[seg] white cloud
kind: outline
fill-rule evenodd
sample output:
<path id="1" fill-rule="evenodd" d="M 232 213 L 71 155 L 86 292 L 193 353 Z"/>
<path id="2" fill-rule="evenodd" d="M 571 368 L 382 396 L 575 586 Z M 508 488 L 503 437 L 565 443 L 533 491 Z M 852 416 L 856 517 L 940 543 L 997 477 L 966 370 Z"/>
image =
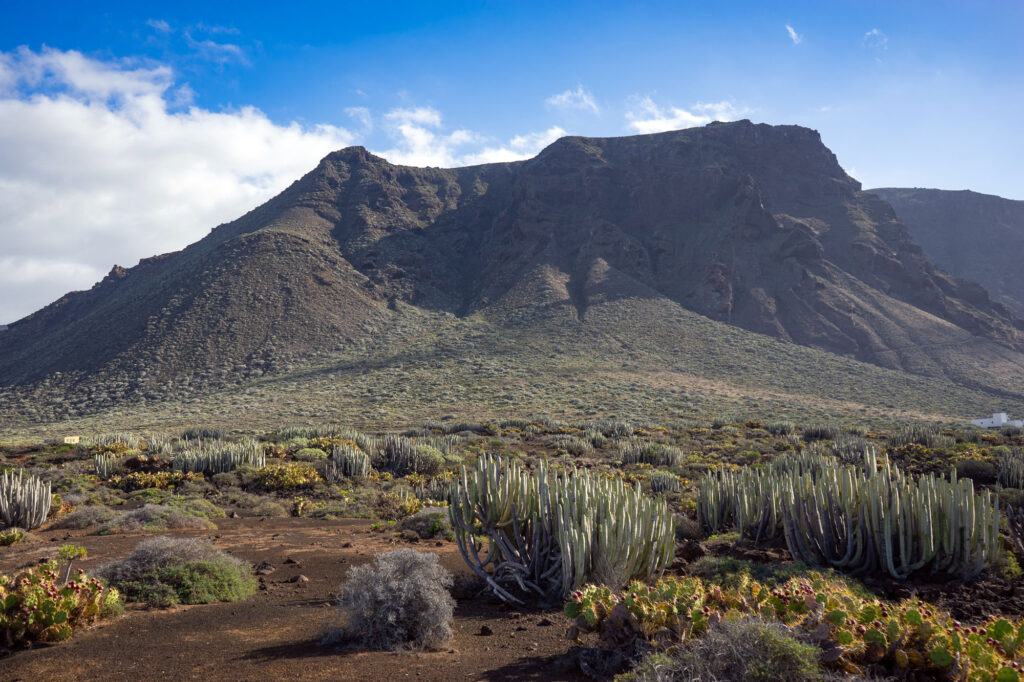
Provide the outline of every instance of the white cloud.
<path id="1" fill-rule="evenodd" d="M 168 101 L 182 96 L 167 67 L 130 61 L 100 62 L 77 53 L 46 49 L 39 53 L 23 49 L 13 53 L 0 53 L 0 61 L 12 84 L 29 94 L 0 94 L 0 228 L 0 324 L 9 323 L 75 289 L 88 288 L 116 263 L 130 267 L 140 258 L 180 248 L 204 236 L 212 226 L 233 219 L 282 190 L 331 151 L 354 142 L 351 132 L 332 126 L 276 125 L 255 107 L 221 114 L 194 107 L 175 113 Z"/>
<path id="2" fill-rule="evenodd" d="M 790 25 L 786 23 L 785 28 L 789 37 L 792 41 L 794 45 L 800 44 L 803 40 L 803 36 L 797 33 L 795 29 Z"/>
<path id="3" fill-rule="evenodd" d="M 156 19 L 148 19 L 146 24 L 158 32 L 163 33 L 170 33 L 174 31 L 167 21 Z"/>
<path id="4" fill-rule="evenodd" d="M 196 53 L 200 58 L 217 63 L 224 64 L 234 62 L 248 65 L 249 63 L 244 51 L 239 45 L 228 43 L 218 43 L 210 39 L 195 40 L 187 30 L 184 34 L 187 43 Z"/>
<path id="5" fill-rule="evenodd" d="M 373 130 L 373 122 L 371 113 L 369 108 L 365 107 L 349 107 L 344 109 L 344 112 L 359 123 L 366 134 Z"/>
<path id="6" fill-rule="evenodd" d="M 863 37 L 863 44 L 868 47 L 883 50 L 887 49 L 888 40 L 888 36 L 877 28 L 873 28 L 866 32 Z"/>
<path id="7" fill-rule="evenodd" d="M 590 92 L 584 89 L 582 85 L 578 85 L 576 89 L 570 89 L 550 97 L 546 100 L 546 104 L 550 107 L 564 110 L 571 109 L 589 111 L 595 114 L 600 114 L 599 108 Z"/>
<path id="8" fill-rule="evenodd" d="M 705 125 L 714 121 L 726 121 L 735 120 L 750 112 L 744 108 L 738 108 L 731 103 L 726 101 L 709 103 L 698 102 L 689 110 L 671 106 L 663 108 L 655 103 L 649 96 L 634 98 L 632 106 L 626 114 L 628 128 L 642 134 L 654 133 Z"/>
<path id="9" fill-rule="evenodd" d="M 468 155 L 462 158 L 462 163 L 466 165 L 473 165 L 486 163 L 507 162 L 525 159 L 534 156 L 557 139 L 566 135 L 566 131 L 560 127 L 554 126 L 545 131 L 514 136 L 506 145 L 495 147 L 487 147 L 476 153 Z"/>
<path id="10" fill-rule="evenodd" d="M 394 143 L 390 149 L 373 152 L 392 162 L 400 165 L 450 167 L 519 160 L 531 157 L 556 139 L 567 134 L 562 128 L 555 126 L 545 131 L 513 136 L 507 143 L 494 145 L 493 140 L 469 130 L 459 129 L 444 133 L 441 113 L 430 107 L 398 108 L 386 113 L 383 117 L 383 127 Z"/>
<path id="11" fill-rule="evenodd" d="M 365 135 L 378 130 L 391 141 L 391 148 L 378 153 L 394 163 L 448 167 L 527 158 L 566 132 L 559 127 L 512 137 L 505 144 L 466 129 L 445 130 L 442 114 L 432 107 L 398 107 L 376 118 L 367 107 L 351 107 L 344 112 L 360 124 L 352 130 L 330 125 L 276 124 L 254 106 L 221 113 L 189 105 L 194 94 L 167 66 L 136 59 L 99 61 L 76 52 L 47 49 L 37 52 L 25 49 L 0 54 L 0 260 L 0 324 L 11 323 L 73 290 L 88 289 L 116 264 L 130 268 L 141 258 L 179 249 L 205 236 L 212 226 L 235 219 L 285 188 L 331 151 L 365 141 Z"/>

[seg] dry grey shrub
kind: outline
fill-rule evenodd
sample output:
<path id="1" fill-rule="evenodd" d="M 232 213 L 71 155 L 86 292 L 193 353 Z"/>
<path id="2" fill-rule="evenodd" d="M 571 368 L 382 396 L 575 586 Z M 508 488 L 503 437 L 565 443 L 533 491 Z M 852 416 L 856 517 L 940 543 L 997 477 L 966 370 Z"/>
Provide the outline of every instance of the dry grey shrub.
<path id="1" fill-rule="evenodd" d="M 103 506 L 85 506 L 77 509 L 73 512 L 61 518 L 52 527 L 62 529 L 83 529 L 93 525 L 106 524 L 111 522 L 120 516 L 119 512 L 113 510 Z"/>
<path id="2" fill-rule="evenodd" d="M 161 531 L 175 529 L 208 529 L 216 527 L 207 519 L 189 515 L 171 506 L 152 504 L 145 504 L 143 507 L 126 512 L 105 524 L 101 530 L 104 532 L 148 530 L 153 531 Z"/>
<path id="3" fill-rule="evenodd" d="M 454 582 L 451 574 L 439 564 L 436 555 L 407 549 L 400 549 L 376 555 L 373 562 L 352 568 L 338 595 L 341 619 L 340 626 L 324 638 L 324 643 L 350 642 L 372 650 L 435 650 L 447 646 L 452 637 L 452 622 L 455 603 L 448 591 Z"/>

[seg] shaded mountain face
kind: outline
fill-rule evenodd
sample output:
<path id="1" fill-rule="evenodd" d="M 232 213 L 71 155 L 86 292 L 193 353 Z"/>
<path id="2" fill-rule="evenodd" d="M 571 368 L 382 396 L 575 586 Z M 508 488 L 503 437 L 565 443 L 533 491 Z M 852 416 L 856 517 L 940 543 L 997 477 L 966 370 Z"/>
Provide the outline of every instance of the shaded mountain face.
<path id="1" fill-rule="evenodd" d="M 412 311 L 482 317 L 510 328 L 553 320 L 582 331 L 590 327 L 615 336 L 615 318 L 601 313 L 613 305 L 655 310 L 664 303 L 685 308 L 724 323 L 896 369 L 993 386 L 1024 374 L 1021 321 L 979 287 L 937 270 L 914 243 L 890 206 L 848 177 L 814 131 L 794 126 L 768 126 L 742 121 L 654 135 L 601 139 L 564 137 L 529 161 L 454 169 L 399 167 L 356 147 L 335 152 L 279 196 L 182 251 L 150 259 L 129 270 L 117 268 L 89 291 L 73 293 L 0 331 L 0 386 L 54 383 L 77 386 L 103 397 L 153 396 L 257 375 L 296 360 L 354 343 L 383 343 Z"/>
<path id="2" fill-rule="evenodd" d="M 948 272 L 983 285 L 996 301 L 1006 306 L 1019 316 L 1024 316 L 1024 269 L 1021 265 L 1021 256 L 1024 252 L 1024 202 L 968 191 L 950 191 L 926 189 L 883 188 L 870 190 L 890 204 L 929 259 Z"/>

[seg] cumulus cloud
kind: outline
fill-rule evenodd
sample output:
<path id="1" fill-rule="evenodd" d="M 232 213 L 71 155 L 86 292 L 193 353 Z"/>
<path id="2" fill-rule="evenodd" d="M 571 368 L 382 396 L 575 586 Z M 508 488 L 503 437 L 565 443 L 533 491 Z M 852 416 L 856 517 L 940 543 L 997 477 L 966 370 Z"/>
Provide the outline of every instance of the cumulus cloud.
<path id="1" fill-rule="evenodd" d="M 628 129 L 643 134 L 654 133 L 705 125 L 714 121 L 728 121 L 735 120 L 750 112 L 746 109 L 740 108 L 727 101 L 708 103 L 699 102 L 693 106 L 689 110 L 672 106 L 662 107 L 655 103 L 650 96 L 634 98 L 633 104 L 626 114 Z"/>
<path id="2" fill-rule="evenodd" d="M 441 113 L 430 107 L 398 108 L 386 113 L 383 117 L 382 127 L 392 139 L 393 145 L 390 149 L 373 152 L 396 164 L 418 166 L 454 167 L 484 163 L 513 161 L 531 157 L 556 139 L 567 134 L 562 128 L 555 126 L 545 131 L 514 136 L 504 144 L 495 144 L 489 138 L 469 130 L 459 129 L 445 133 Z"/>
<path id="3" fill-rule="evenodd" d="M 595 114 L 601 113 L 599 108 L 590 92 L 584 89 L 582 85 L 578 85 L 576 89 L 570 89 L 550 97 L 546 100 L 546 104 L 550 107 L 557 109 L 568 110 L 578 110 L 589 111 Z"/>
<path id="4" fill-rule="evenodd" d="M 178 249 L 205 235 L 212 226 L 235 218 L 283 189 L 330 151 L 354 143 L 351 131 L 328 125 L 275 124 L 255 107 L 220 113 L 193 107 L 176 111 L 173 104 L 192 91 L 177 85 L 169 68 L 136 60 L 98 61 L 73 51 L 23 49 L 0 55 L 0 203 L 0 245 L 0 325 L 20 318 L 71 290 L 88 288 L 116 263 L 129 267 L 142 257 Z"/>
<path id="5" fill-rule="evenodd" d="M 514 161 L 532 157 L 559 138 L 564 136 L 568 133 L 559 126 L 553 126 L 545 131 L 513 136 L 505 145 L 486 147 L 478 152 L 464 156 L 461 161 L 461 165 L 473 165 L 477 164 Z"/>
<path id="6" fill-rule="evenodd" d="M 174 31 L 167 21 L 159 19 L 150 19 L 146 21 L 146 25 L 147 25 L 160 33 L 170 33 Z"/>
<path id="7" fill-rule="evenodd" d="M 235 62 L 245 65 L 249 64 L 248 60 L 242 47 L 231 43 L 218 43 L 209 39 L 197 40 L 193 38 L 189 31 L 185 31 L 184 36 L 187 44 L 200 58 L 217 63 L 224 64 Z"/>
<path id="8" fill-rule="evenodd" d="M 790 25 L 786 23 L 785 28 L 789 37 L 792 41 L 795 46 L 801 43 L 803 39 L 802 35 L 797 33 L 797 31 Z"/>
<path id="9" fill-rule="evenodd" d="M 116 264 L 131 267 L 141 258 L 178 249 L 206 235 L 213 226 L 234 219 L 283 190 L 332 150 L 365 142 L 370 131 L 391 142 L 390 148 L 378 153 L 393 162 L 414 165 L 454 166 L 528 158 L 565 133 L 560 127 L 514 136 L 503 142 L 466 129 L 445 130 L 442 114 L 432 107 L 400 107 L 377 116 L 367 107 L 351 107 L 344 112 L 358 124 L 353 130 L 332 125 L 277 124 L 255 107 L 216 112 L 191 105 L 193 90 L 166 65 L 138 59 L 96 60 L 76 52 L 44 48 L 37 52 L 25 48 L 0 54 L 0 264 L 0 325 L 15 321 L 73 290 L 88 289 Z"/>
<path id="10" fill-rule="evenodd" d="M 871 48 L 883 50 L 887 49 L 888 40 L 888 36 L 877 28 L 873 28 L 864 34 L 863 39 L 864 45 Z"/>

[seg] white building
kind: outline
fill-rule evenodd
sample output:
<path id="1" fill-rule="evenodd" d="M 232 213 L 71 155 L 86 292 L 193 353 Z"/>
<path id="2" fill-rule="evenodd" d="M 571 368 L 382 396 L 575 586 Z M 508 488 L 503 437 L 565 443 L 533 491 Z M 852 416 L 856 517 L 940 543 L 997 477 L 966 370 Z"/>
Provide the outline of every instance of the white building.
<path id="1" fill-rule="evenodd" d="M 974 419 L 970 421 L 974 425 L 986 428 L 998 428 L 1004 426 L 1024 427 L 1024 420 L 1009 420 L 1006 413 L 994 413 L 991 418 Z"/>

